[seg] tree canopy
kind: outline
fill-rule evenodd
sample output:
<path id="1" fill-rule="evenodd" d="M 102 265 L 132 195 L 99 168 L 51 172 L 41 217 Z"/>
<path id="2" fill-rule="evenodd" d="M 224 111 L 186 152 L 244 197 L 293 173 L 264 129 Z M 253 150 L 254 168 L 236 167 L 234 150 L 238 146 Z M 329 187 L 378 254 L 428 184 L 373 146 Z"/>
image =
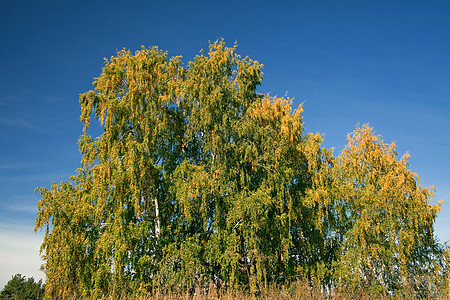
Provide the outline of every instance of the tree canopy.
<path id="1" fill-rule="evenodd" d="M 38 188 L 41 195 L 35 229 L 45 228 L 45 235 L 41 250 L 45 263 L 43 267 L 47 276 L 46 295 L 53 298 L 73 296 L 95 297 L 151 293 L 158 289 L 189 289 L 214 284 L 230 288 L 245 287 L 254 293 L 270 284 L 284 284 L 304 277 L 328 289 L 370 289 L 384 295 L 414 292 L 424 296 L 449 293 L 448 249 L 436 241 L 432 228 L 441 204 L 432 204 L 433 188 L 421 186 L 417 175 L 408 170 L 407 155 L 398 159 L 394 145 L 386 145 L 367 124 L 350 134 L 346 148 L 335 158 L 331 150 L 322 147 L 322 135 L 304 132 L 301 107 L 292 109 L 292 99 L 261 94 L 256 91 L 262 80 L 262 65 L 252 59 L 236 54 L 236 47 L 228 47 L 221 41 L 210 44 L 208 54 L 201 53 L 184 66 L 180 57 L 170 57 L 156 47 L 132 52 L 124 50 L 105 62 L 102 73 L 94 82 L 94 90 L 80 95 L 81 117 L 85 127 L 78 143 L 81 154 L 81 166 L 69 180 Z M 91 118 L 97 119 L 104 131 L 97 138 L 88 134 Z"/>
<path id="2" fill-rule="evenodd" d="M 37 283 L 33 277 L 27 278 L 19 274 L 15 274 L 8 282 L 0 292 L 0 299 L 37 299 L 35 300 L 43 299 L 44 295 L 44 285 L 41 278 Z"/>

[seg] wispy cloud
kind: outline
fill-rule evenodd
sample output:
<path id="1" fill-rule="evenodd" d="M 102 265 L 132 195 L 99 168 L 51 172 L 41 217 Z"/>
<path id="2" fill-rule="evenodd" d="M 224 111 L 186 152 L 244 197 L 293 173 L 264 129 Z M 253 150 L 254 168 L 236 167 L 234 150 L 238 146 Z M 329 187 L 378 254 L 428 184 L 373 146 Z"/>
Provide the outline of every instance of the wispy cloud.
<path id="1" fill-rule="evenodd" d="M 35 132 L 48 132 L 48 126 L 54 122 L 61 121 L 58 114 L 44 113 L 37 113 L 37 111 L 51 111 L 51 109 L 63 102 L 65 98 L 54 95 L 35 95 L 28 93 L 19 93 L 14 95 L 0 95 L 0 126 L 12 129 L 20 129 Z M 40 101 L 36 101 L 37 98 Z"/>
<path id="2" fill-rule="evenodd" d="M 8 117 L 0 117 L 0 124 L 4 126 L 17 128 L 34 129 L 32 130 L 36 129 L 34 125 L 27 120 L 27 118 L 23 117 L 18 117 L 14 118 Z"/>
<path id="3" fill-rule="evenodd" d="M 25 92 L 20 92 L 16 94 L 0 95 L 0 106 L 5 107 L 14 107 L 14 105 L 21 104 L 28 96 L 29 98 L 29 94 Z"/>
<path id="4" fill-rule="evenodd" d="M 0 175 L 0 182 L 25 182 L 23 181 L 30 182 L 45 182 L 49 183 L 53 181 L 54 182 L 58 182 L 61 180 L 68 180 L 68 178 L 74 173 L 60 172 L 56 172 L 58 173 L 40 174 L 28 174 L 12 176 L 10 175 L 4 174 L 6 175 Z"/>
<path id="5" fill-rule="evenodd" d="M 4 202 L 0 202 L 0 206 L 3 212 L 15 214 L 16 213 L 21 213 L 36 214 L 37 212 L 37 205 L 34 200 L 34 196 L 32 200 L 29 199 L 30 197 L 27 198 L 21 201 Z"/>
<path id="6" fill-rule="evenodd" d="M 6 116 L 0 116 L 0 126 L 5 128 L 2 130 L 21 130 L 40 134 L 48 132 L 48 128 L 44 125 L 51 122 L 52 118 L 43 118 L 37 119 L 32 113 L 24 112 L 19 113 L 15 112 L 10 115 Z"/>
<path id="7" fill-rule="evenodd" d="M 38 167 L 38 164 L 34 163 L 29 163 L 18 162 L 14 163 L 6 163 L 0 164 L 0 171 L 7 171 L 16 170 L 29 169 L 33 168 Z"/>
<path id="8" fill-rule="evenodd" d="M 28 277 L 32 276 L 37 280 L 45 277 L 44 273 L 39 270 L 42 263 L 39 253 L 39 249 L 43 239 L 43 233 L 39 232 L 35 233 L 33 231 L 33 226 L 12 221 L 7 223 L 3 221 L 0 224 L 0 286 L 1 288 L 10 280 L 12 276 L 18 273 Z"/>
<path id="9" fill-rule="evenodd" d="M 0 224 L 16 224 L 14 225 L 25 223 L 23 224 L 28 224 L 29 228 L 34 228 L 34 221 L 37 216 L 38 209 L 37 208 L 37 204 L 41 198 L 37 195 L 31 191 L 27 194 L 15 194 L 8 196 L 0 196 Z"/>
<path id="10" fill-rule="evenodd" d="M 51 105 L 59 103 L 65 99 L 62 97 L 57 96 L 53 96 L 49 95 L 44 98 L 45 103 Z"/>

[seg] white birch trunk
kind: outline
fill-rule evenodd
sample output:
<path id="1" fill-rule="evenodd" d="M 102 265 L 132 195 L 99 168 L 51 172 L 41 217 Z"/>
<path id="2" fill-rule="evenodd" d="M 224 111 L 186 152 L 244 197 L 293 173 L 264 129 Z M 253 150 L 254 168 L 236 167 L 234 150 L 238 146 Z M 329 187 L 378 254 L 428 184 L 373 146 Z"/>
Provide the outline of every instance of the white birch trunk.
<path id="1" fill-rule="evenodd" d="M 160 223 L 159 210 L 158 202 L 157 198 L 153 198 L 155 209 L 155 236 L 157 240 L 159 239 L 160 231 L 160 227 L 161 227 Z"/>

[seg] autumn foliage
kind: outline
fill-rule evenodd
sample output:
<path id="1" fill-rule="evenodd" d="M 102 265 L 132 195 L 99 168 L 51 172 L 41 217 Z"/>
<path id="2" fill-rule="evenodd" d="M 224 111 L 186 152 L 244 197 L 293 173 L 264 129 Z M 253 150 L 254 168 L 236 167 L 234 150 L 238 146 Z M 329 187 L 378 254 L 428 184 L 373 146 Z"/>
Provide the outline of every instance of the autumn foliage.
<path id="1" fill-rule="evenodd" d="M 94 298 L 139 295 L 146 296 L 165 291 L 193 292 L 200 288 L 243 289 L 255 296 L 268 287 L 286 285 L 301 279 L 319 288 L 323 295 L 344 292 L 350 295 L 364 290 L 382 296 L 429 297 L 433 295 L 449 295 L 448 249 L 435 240 L 433 224 L 440 208 L 439 204 L 432 204 L 433 187 L 421 186 L 417 175 L 408 170 L 407 154 L 399 158 L 393 145 L 386 145 L 367 124 L 348 135 L 348 144 L 336 158 L 330 149 L 322 148 L 322 135 L 304 132 L 301 106 L 293 111 L 291 99 L 259 94 L 255 91 L 262 79 L 261 65 L 247 57 L 243 58 L 219 41 L 210 45 L 208 54 L 201 53 L 184 67 L 179 56 L 171 58 L 157 48 L 142 49 L 134 54 L 124 50 L 106 62 L 101 75 L 94 82 L 94 89 L 80 96 L 81 114 L 84 130 L 78 143 L 81 154 L 81 166 L 70 179 L 39 190 L 41 197 L 35 229 L 44 228 L 46 233 L 41 249 L 45 263 L 43 267 L 47 275 L 46 296 L 53 298 L 81 297 Z M 104 130 L 97 138 L 89 136 L 90 121 L 94 116 Z"/>

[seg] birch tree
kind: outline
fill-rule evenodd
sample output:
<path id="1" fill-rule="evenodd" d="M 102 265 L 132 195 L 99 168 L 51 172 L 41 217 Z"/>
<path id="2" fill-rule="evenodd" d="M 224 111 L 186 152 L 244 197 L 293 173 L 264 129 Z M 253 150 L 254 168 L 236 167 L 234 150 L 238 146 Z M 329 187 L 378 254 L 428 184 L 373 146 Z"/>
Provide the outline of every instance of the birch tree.
<path id="1" fill-rule="evenodd" d="M 427 187 L 420 184 L 418 175 L 408 169 L 408 153 L 398 159 L 394 144 L 387 144 L 382 141 L 380 136 L 374 134 L 373 129 L 366 124 L 348 135 L 348 144 L 338 157 L 335 171 L 333 175 L 335 181 L 334 198 L 342 204 L 341 211 L 340 226 L 336 228 L 342 235 L 340 249 L 340 256 L 337 262 L 336 274 L 343 287 L 350 287 L 350 290 L 372 290 L 385 295 L 390 294 L 407 296 L 413 294 L 423 297 L 448 293 L 448 254 L 442 246 L 437 243 L 434 236 L 433 224 L 440 209 L 440 200 L 433 205 L 432 201 L 434 186 Z"/>
<path id="2" fill-rule="evenodd" d="M 68 183 L 54 184 L 50 190 L 40 189 L 44 198 L 40 201 L 37 228 L 49 224 L 42 249 L 45 253 L 50 295 L 60 295 L 69 285 L 58 281 L 52 286 L 52 277 L 65 279 L 70 278 L 76 288 L 81 282 L 86 294 L 102 295 L 108 291 L 120 293 L 132 286 L 132 282 L 147 283 L 161 255 L 163 227 L 171 222 L 172 200 L 168 191 L 171 182 L 166 179 L 178 163 L 183 133 L 183 119 L 176 105 L 181 70 L 179 57 L 168 59 L 165 53 L 156 48 L 143 49 L 133 55 L 125 49 L 107 61 L 102 73 L 94 82 L 95 90 L 80 95 L 81 120 L 84 124 L 84 132 L 79 141 L 79 146 L 82 156 L 80 171 Z M 87 134 L 92 114 L 104 129 L 102 135 L 95 139 Z M 61 274 L 60 269 L 73 268 L 78 270 L 86 268 L 90 270 L 82 276 L 68 270 L 67 277 Z M 78 254 L 84 259 L 73 257 L 75 243 L 79 249 Z M 71 234 L 73 226 L 77 236 L 63 236 Z M 55 250 L 59 260 L 51 260 Z M 68 245 L 62 248 L 60 243 Z"/>
<path id="3" fill-rule="evenodd" d="M 44 228 L 46 233 L 41 247 L 47 279 L 45 290 L 48 298 L 98 298 L 153 294 L 156 290 L 189 291 L 214 284 L 232 289 L 245 288 L 255 295 L 270 285 L 284 285 L 303 277 L 326 290 L 371 290 L 382 295 L 416 295 L 427 297 L 433 293 L 448 294 L 448 249 L 436 241 L 432 227 L 441 205 L 432 203 L 433 187 L 421 186 L 417 175 L 408 170 L 407 155 L 398 159 L 394 145 L 387 145 L 366 125 L 349 135 L 349 143 L 337 158 L 331 149 L 322 148 L 323 136 L 305 132 L 302 116 L 304 107 L 292 108 L 292 99 L 261 94 L 256 91 L 262 80 L 262 66 L 259 62 L 236 54 L 236 47 L 227 47 L 223 41 L 216 41 L 184 66 L 180 57 L 170 57 L 156 47 L 132 52 L 123 50 L 107 60 L 101 74 L 94 82 L 94 89 L 80 95 L 81 119 L 84 127 L 78 143 L 81 154 L 81 166 L 69 180 L 38 188 L 42 198 L 39 202 L 35 229 Z M 89 136 L 91 121 L 98 122 L 103 130 L 98 137 Z"/>

